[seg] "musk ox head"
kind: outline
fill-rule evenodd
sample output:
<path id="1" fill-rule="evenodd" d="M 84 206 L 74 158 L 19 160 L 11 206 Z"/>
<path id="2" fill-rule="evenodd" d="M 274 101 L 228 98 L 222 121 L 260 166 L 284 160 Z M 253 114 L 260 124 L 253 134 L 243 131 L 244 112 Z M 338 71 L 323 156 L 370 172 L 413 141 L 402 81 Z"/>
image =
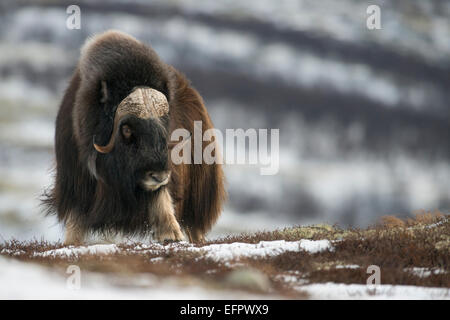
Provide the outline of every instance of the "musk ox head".
<path id="1" fill-rule="evenodd" d="M 168 116 L 169 104 L 164 94 L 154 89 L 146 87 L 137 87 L 115 107 L 115 113 L 113 117 L 112 130 L 107 143 L 103 145 L 99 145 L 95 135 L 93 145 L 100 154 L 97 158 L 96 168 L 99 175 L 107 183 L 114 186 L 119 180 L 122 185 L 117 187 L 123 188 L 124 180 L 129 181 L 128 190 L 139 187 L 147 191 L 154 191 L 167 184 L 170 176 L 168 154 L 168 130 L 169 120 Z M 106 83 L 102 82 L 103 101 L 107 104 L 108 98 Z"/>
<path id="2" fill-rule="evenodd" d="M 102 103 L 114 105 L 106 106 L 106 110 L 115 110 L 114 115 L 107 116 L 105 120 L 111 122 L 105 127 L 112 127 L 112 132 L 108 135 L 103 132 L 94 136 L 93 146 L 98 153 L 96 159 L 96 170 L 98 177 L 110 186 L 127 193 L 132 193 L 139 189 L 150 192 L 155 191 L 169 182 L 170 175 L 168 154 L 169 146 L 168 142 L 169 110 L 169 105 L 165 95 L 159 91 L 148 87 L 136 87 L 122 100 L 118 103 L 108 98 L 113 95 L 108 94 L 107 84 L 102 81 Z M 106 144 L 101 144 L 101 136 L 108 138 Z"/>

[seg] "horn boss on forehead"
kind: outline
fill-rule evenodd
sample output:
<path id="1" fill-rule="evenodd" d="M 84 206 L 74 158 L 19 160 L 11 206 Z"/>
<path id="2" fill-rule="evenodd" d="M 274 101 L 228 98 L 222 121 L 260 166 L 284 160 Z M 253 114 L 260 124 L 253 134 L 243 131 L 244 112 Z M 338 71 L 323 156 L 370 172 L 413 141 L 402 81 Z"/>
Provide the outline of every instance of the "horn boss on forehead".
<path id="1" fill-rule="evenodd" d="M 104 146 L 100 146 L 94 143 L 94 148 L 101 153 L 107 153 L 111 152 L 114 146 L 116 135 L 122 118 L 127 115 L 133 115 L 141 119 L 157 118 L 166 115 L 169 111 L 169 104 L 164 94 L 157 90 L 150 88 L 136 88 L 133 92 L 124 99 L 121 102 L 117 108 L 114 119 L 113 130 L 108 144 Z"/>

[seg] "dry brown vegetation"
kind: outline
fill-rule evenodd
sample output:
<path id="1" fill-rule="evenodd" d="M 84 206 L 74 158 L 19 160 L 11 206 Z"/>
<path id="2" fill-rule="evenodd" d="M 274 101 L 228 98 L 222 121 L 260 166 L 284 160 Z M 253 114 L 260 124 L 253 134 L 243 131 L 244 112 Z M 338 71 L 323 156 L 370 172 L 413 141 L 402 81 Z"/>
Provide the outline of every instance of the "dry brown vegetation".
<path id="1" fill-rule="evenodd" d="M 206 244 L 214 244 L 238 242 L 255 243 L 262 241 L 279 240 L 294 241 L 304 239 L 318 240 L 327 239 L 333 241 L 334 250 L 327 250 L 313 254 L 306 252 L 291 252 L 263 258 L 253 257 L 242 258 L 237 261 L 217 261 L 203 257 L 201 252 L 197 252 L 169 249 L 160 252 L 136 249 L 136 244 L 120 244 L 121 252 L 104 255 L 82 255 L 78 257 L 51 256 L 45 257 L 35 256 L 35 253 L 64 247 L 61 243 L 11 241 L 0 245 L 1 255 L 28 262 L 34 262 L 62 270 L 75 261 L 82 269 L 96 272 L 125 274 L 148 273 L 162 277 L 177 277 L 191 283 L 199 283 L 208 287 L 218 288 L 241 287 L 246 290 L 280 294 L 289 297 L 303 297 L 300 291 L 292 289 L 292 283 L 283 279 L 283 275 L 295 276 L 298 280 L 308 283 L 321 283 L 328 282 L 365 284 L 368 277 L 366 270 L 369 265 L 378 265 L 381 269 L 381 283 L 386 284 L 395 284 L 450 288 L 450 215 L 435 213 L 418 213 L 415 219 L 401 219 L 394 217 L 384 217 L 377 225 L 364 229 L 342 229 L 336 226 L 320 225 L 305 227 L 294 227 L 276 231 L 234 236 L 207 242 Z M 267 278 L 268 286 L 243 282 L 230 281 L 230 275 L 243 268 Z M 411 268 L 423 268 L 431 272 L 425 276 L 410 272 Z M 352 264 L 353 268 L 344 267 Z M 151 258 L 163 258 L 155 260 Z"/>

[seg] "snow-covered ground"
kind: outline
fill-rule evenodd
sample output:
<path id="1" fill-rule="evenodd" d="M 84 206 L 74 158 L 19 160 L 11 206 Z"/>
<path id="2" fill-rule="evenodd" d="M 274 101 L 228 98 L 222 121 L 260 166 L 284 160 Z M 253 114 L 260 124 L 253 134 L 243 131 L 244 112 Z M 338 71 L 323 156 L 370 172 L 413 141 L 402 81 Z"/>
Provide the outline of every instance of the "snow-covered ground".
<path id="1" fill-rule="evenodd" d="M 369 288 L 368 286 L 359 284 L 347 284 L 325 283 L 323 284 L 314 284 L 298 286 L 297 289 L 308 293 L 310 299 L 333 299 L 342 300 L 349 299 L 394 300 L 396 299 L 401 300 L 407 299 L 416 300 L 443 299 L 450 300 L 450 289 L 446 288 L 433 288 L 416 286 L 394 285 L 379 285 L 374 288 Z"/>
<path id="2" fill-rule="evenodd" d="M 132 249 L 127 249 L 127 253 L 132 253 L 143 254 L 148 252 L 155 253 L 161 253 L 168 250 L 193 252 L 202 253 L 203 257 L 217 261 L 227 261 L 237 259 L 244 257 L 264 257 L 278 255 L 287 252 L 293 252 L 304 251 L 310 253 L 314 253 L 333 249 L 330 241 L 326 240 L 311 240 L 306 239 L 298 241 L 286 241 L 282 240 L 274 241 L 262 241 L 256 244 L 242 243 L 237 242 L 229 244 L 213 244 L 200 247 L 197 247 L 187 242 L 181 242 L 167 245 L 163 245 L 156 243 L 149 245 L 140 245 Z M 41 253 L 36 253 L 35 256 L 48 257 L 48 256 L 73 257 L 78 257 L 82 255 L 99 255 L 112 254 L 123 251 L 115 244 L 98 244 L 94 245 L 77 247 L 70 247 L 46 251 Z"/>
<path id="3" fill-rule="evenodd" d="M 146 274 L 129 276 L 112 276 L 103 274 L 81 271 L 81 284 L 79 288 L 72 285 L 70 274 L 64 274 L 59 270 L 48 268 L 35 264 L 25 263 L 0 257 L 0 299 L 262 299 L 270 297 L 231 290 L 216 290 L 192 284 L 188 285 L 174 279 L 167 279 L 163 281 L 154 276 Z"/>
<path id="4" fill-rule="evenodd" d="M 274 299 L 284 298 L 275 294 L 256 294 L 227 288 L 223 289 L 212 288 L 199 282 L 173 277 L 163 279 L 151 274 L 128 274 L 102 273 L 80 270 L 79 277 L 79 285 L 74 285 L 73 279 L 76 266 L 76 259 L 84 255 L 95 255 L 100 258 L 104 255 L 113 254 L 124 250 L 114 244 L 99 244 L 81 247 L 70 247 L 36 253 L 34 257 L 64 257 L 71 258 L 72 264 L 65 272 L 61 269 L 45 267 L 34 263 L 25 263 L 10 258 L 0 257 L 0 299 Z M 273 256 L 288 252 L 302 251 L 312 253 L 333 249 L 332 243 L 327 240 L 313 241 L 309 240 L 291 241 L 263 241 L 257 244 L 232 243 L 228 244 L 215 244 L 202 247 L 195 247 L 187 243 L 170 244 L 165 246 L 157 244 L 135 246 L 134 248 L 126 249 L 128 254 L 162 253 L 169 250 L 188 251 L 202 253 L 203 257 L 226 263 L 231 260 L 235 261 L 243 257 L 253 257 L 257 258 Z M 330 283 L 308 284 L 298 272 L 294 275 L 280 277 L 296 291 L 307 294 L 308 299 L 450 299 L 450 288 L 437 288 L 397 285 L 379 285 L 374 288 L 359 284 L 346 284 Z M 163 257 L 151 258 L 151 263 L 158 263 Z M 359 268 L 359 265 L 347 265 L 340 268 Z M 23 254 L 17 250 L 16 255 Z"/>
<path id="5" fill-rule="evenodd" d="M 260 295 L 231 290 L 215 290 L 193 282 L 186 283 L 182 280 L 174 278 L 162 280 L 153 275 L 143 274 L 128 276 L 120 276 L 81 271 L 79 288 L 72 285 L 71 279 L 72 271 L 65 275 L 60 270 L 48 268 L 32 263 L 25 263 L 0 257 L 0 298 L 13 299 L 143 299 L 257 299 L 282 298 L 276 295 Z M 198 248 L 188 243 L 177 243 L 164 246 L 159 244 L 145 245 L 140 245 L 126 251 L 129 254 L 162 253 L 168 250 L 176 250 L 203 253 L 204 257 L 223 262 L 244 257 L 262 257 L 303 250 L 312 253 L 331 248 L 331 243 L 326 240 L 315 241 L 304 240 L 296 242 L 276 241 L 261 242 L 257 244 L 234 243 L 230 244 L 215 244 Z M 35 253 L 35 257 L 55 257 L 78 258 L 83 255 L 95 255 L 99 257 L 123 251 L 115 244 L 98 244 L 88 246 L 63 248 L 39 253 Z M 161 258 L 152 258 L 152 263 L 157 263 Z M 15 255 L 20 255 L 24 252 L 17 251 Z"/>

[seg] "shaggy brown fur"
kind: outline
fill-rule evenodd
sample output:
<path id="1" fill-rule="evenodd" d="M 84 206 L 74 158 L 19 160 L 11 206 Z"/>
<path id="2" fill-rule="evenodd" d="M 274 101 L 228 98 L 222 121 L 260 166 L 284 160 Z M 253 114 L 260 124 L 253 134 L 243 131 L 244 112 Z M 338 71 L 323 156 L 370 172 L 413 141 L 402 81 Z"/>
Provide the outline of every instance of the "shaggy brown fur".
<path id="1" fill-rule="evenodd" d="M 133 172 L 126 172 L 122 170 L 133 158 L 117 160 L 123 155 L 117 149 L 107 155 L 98 153 L 93 146 L 93 140 L 104 146 L 112 132 L 112 120 L 116 107 L 135 87 L 144 86 L 156 89 L 165 95 L 169 103 L 169 115 L 158 119 L 168 130 L 167 134 L 178 128 L 184 128 L 193 133 L 194 121 L 202 121 L 203 131 L 213 127 L 201 97 L 184 76 L 174 68 L 162 62 L 151 48 L 127 35 L 116 31 L 110 31 L 88 40 L 82 49 L 80 60 L 61 104 L 56 121 L 55 146 L 56 154 L 56 174 L 54 186 L 44 201 L 47 205 L 50 213 L 56 213 L 60 221 L 77 234 L 67 234 L 68 238 L 79 240 L 87 231 L 102 232 L 119 232 L 144 235 L 152 228 L 152 221 L 169 219 L 150 211 L 156 208 L 167 208 L 170 204 L 179 223 L 191 241 L 202 241 L 220 214 L 225 197 L 223 172 L 220 164 L 184 164 L 176 165 L 162 158 L 168 157 L 165 131 L 159 132 L 156 125 L 145 124 L 161 136 L 153 149 L 161 152 L 151 155 L 162 165 L 167 162 L 168 167 L 160 170 L 171 169 L 171 177 L 168 185 L 154 192 L 144 192 L 136 188 Z M 158 204 L 159 199 L 165 199 L 169 203 Z M 171 225 L 177 225 L 177 221 L 170 221 Z M 195 147 L 192 142 L 192 156 Z M 166 196 L 159 195 L 168 191 L 169 191 Z M 154 232 L 168 232 L 162 229 Z"/>

